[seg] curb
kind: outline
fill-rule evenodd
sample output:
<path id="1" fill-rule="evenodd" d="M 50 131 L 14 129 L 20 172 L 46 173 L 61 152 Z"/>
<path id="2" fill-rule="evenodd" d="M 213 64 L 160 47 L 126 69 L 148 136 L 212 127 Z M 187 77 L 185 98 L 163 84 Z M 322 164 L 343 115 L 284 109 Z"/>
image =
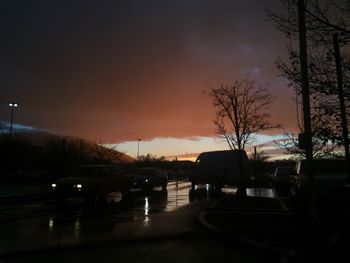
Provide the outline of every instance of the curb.
<path id="1" fill-rule="evenodd" d="M 296 253 L 292 251 L 277 247 L 272 246 L 243 236 L 231 234 L 232 235 L 228 234 L 217 226 L 211 223 L 207 218 L 207 212 L 205 211 L 200 214 L 198 218 L 200 224 L 212 232 L 222 237 L 232 239 L 236 241 L 240 242 L 249 246 L 275 253 L 288 257 L 293 258 L 300 260 L 307 260 L 307 258 L 306 257 Z"/>

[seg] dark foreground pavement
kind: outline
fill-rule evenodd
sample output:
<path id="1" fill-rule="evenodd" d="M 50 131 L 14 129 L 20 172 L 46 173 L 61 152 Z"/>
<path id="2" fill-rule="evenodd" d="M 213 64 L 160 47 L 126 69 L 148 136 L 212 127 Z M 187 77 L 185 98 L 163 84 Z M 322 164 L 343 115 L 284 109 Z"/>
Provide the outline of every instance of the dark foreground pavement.
<path id="1" fill-rule="evenodd" d="M 202 224 L 215 233 L 225 239 L 244 243 L 253 247 L 279 254 L 288 262 L 293 261 L 337 262 L 339 260 L 346 262 L 350 262 L 350 229 L 349 212 L 345 210 L 340 211 L 330 209 L 318 215 L 317 220 L 312 220 L 304 214 L 299 211 L 287 207 L 284 202 L 276 198 L 256 197 L 246 197 L 228 196 L 212 207 L 208 209 L 200 215 L 200 220 Z"/>
<path id="2" fill-rule="evenodd" d="M 40 242 L 40 238 L 45 240 L 45 236 L 37 236 L 36 239 L 28 237 L 28 242 L 32 241 L 32 247 L 27 243 L 26 248 L 18 250 L 18 245 L 12 252 L 0 254 L 0 262 L 129 262 L 248 262 L 284 262 L 284 255 L 271 251 L 220 236 L 203 226 L 198 219 L 199 215 L 215 204 L 211 201 L 205 200 L 197 200 L 174 211 L 158 214 L 150 215 L 147 227 L 130 223 L 117 224 L 115 228 L 104 234 L 91 234 L 90 238 L 69 240 L 59 240 L 55 243 Z"/>
<path id="3" fill-rule="evenodd" d="M 92 220 L 82 236 L 71 239 L 63 239 L 54 228 L 51 234 L 33 228 L 40 226 L 37 219 L 32 221 L 26 220 L 25 235 L 21 232 L 18 239 L 12 238 L 12 245 L 2 239 L 3 248 L 0 252 L 0 262 L 116 262 L 120 261 L 129 263 L 134 262 L 307 262 L 311 261 L 322 262 L 338 262 L 342 257 L 344 262 L 349 261 L 349 216 L 346 212 L 338 213 L 334 211 L 324 215 L 316 221 L 311 221 L 297 210 L 293 209 L 280 199 L 271 197 L 251 197 L 241 198 L 231 194 L 215 200 L 197 200 L 174 211 L 146 216 L 142 224 L 137 224 L 130 222 L 109 224 L 108 231 L 91 232 L 96 230 L 91 224 L 99 223 L 100 217 L 96 221 Z M 45 195 L 45 186 L 42 191 L 30 190 Z M 87 224 L 81 224 L 81 232 Z M 43 225 L 47 223 L 47 219 L 43 218 Z M 7 230 L 8 238 L 12 230 Z M 19 229 L 15 227 L 18 222 L 14 224 L 13 229 Z"/>
<path id="4" fill-rule="evenodd" d="M 105 209 L 95 211 L 93 216 L 88 214 L 81 216 L 60 216 L 52 218 L 48 216 L 43 216 L 10 221 L 0 227 L 1 238 L 0 243 L 0 262 L 117 262 L 230 262 L 290 262 L 295 259 L 280 251 L 275 251 L 228 236 L 218 234 L 199 220 L 199 215 L 211 210 L 226 194 L 214 195 L 209 198 L 206 194 L 202 196 L 202 190 L 194 195 L 195 200 L 177 209 L 166 212 L 151 214 L 147 207 L 140 213 L 117 211 L 116 219 L 123 216 L 140 217 L 120 222 L 115 221 L 114 215 Z M 229 205 L 224 203 L 226 199 L 222 199 L 221 204 Z M 241 225 L 235 227 L 241 230 Z"/>

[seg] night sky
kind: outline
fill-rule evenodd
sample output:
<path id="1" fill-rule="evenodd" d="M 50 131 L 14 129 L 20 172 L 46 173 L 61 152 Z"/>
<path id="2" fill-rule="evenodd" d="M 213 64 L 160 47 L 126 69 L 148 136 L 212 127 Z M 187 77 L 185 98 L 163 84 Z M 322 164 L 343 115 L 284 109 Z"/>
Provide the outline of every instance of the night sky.
<path id="1" fill-rule="evenodd" d="M 244 78 L 248 74 L 258 82 L 271 84 L 271 91 L 278 98 L 272 109 L 273 121 L 282 125 L 289 130 L 295 128 L 296 121 L 292 93 L 278 74 L 273 61 L 279 56 L 286 56 L 286 40 L 273 24 L 266 21 L 265 8 L 278 9 L 279 0 L 252 0 L 238 1 L 210 0 L 98 1 L 67 1 L 28 1 L 5 0 L 0 3 L 1 58 L 0 63 L 1 88 L 0 105 L 0 121 L 9 122 L 10 114 L 8 102 L 14 100 L 21 104 L 15 113 L 15 122 L 24 125 L 56 133 L 109 143 L 120 143 L 137 139 L 150 140 L 157 138 L 178 138 L 209 137 L 215 135 L 214 110 L 209 97 L 202 92 L 210 87 Z"/>

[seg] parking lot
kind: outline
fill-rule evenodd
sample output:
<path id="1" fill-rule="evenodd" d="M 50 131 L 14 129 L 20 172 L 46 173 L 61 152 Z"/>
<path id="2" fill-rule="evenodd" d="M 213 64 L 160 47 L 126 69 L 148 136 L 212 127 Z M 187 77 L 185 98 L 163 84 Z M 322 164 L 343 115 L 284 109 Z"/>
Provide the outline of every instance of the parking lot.
<path id="1" fill-rule="evenodd" d="M 124 199 L 119 192 L 109 194 L 106 203 L 93 207 L 87 205 L 82 199 L 69 199 L 65 206 L 59 206 L 56 202 L 54 195 L 44 195 L 33 200 L 19 199 L 2 205 L 0 209 L 1 255 L 17 251 L 82 243 L 101 239 L 106 240 L 118 238 L 127 238 L 147 232 L 152 233 L 157 233 L 153 228 L 162 228 L 161 232 L 173 233 L 179 232 L 193 218 L 186 213 L 191 210 L 195 211 L 199 203 L 204 207 L 208 207 L 227 194 L 233 194 L 233 190 L 228 189 L 222 193 L 217 193 L 204 186 L 192 192 L 190 183 L 185 181 L 179 182 L 171 181 L 167 187 L 167 191 L 162 191 L 157 188 L 146 194 L 141 191 L 133 190 Z M 181 216 L 181 207 L 190 207 L 185 214 Z M 179 214 L 183 221 L 175 220 L 174 214 Z"/>

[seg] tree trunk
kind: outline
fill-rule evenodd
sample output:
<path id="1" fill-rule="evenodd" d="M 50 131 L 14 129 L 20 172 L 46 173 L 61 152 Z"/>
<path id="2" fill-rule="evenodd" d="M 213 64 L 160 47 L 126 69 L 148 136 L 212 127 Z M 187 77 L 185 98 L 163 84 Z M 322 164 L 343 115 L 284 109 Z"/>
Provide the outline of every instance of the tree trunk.
<path id="1" fill-rule="evenodd" d="M 307 40 L 305 24 L 305 5 L 304 0 L 298 0 L 298 15 L 299 37 L 300 63 L 301 76 L 302 86 L 303 108 L 305 142 L 306 164 L 308 192 L 309 215 L 314 221 L 316 218 L 316 204 L 314 188 L 313 160 L 312 147 L 311 123 L 310 110 L 309 80 L 308 70 L 307 45 Z"/>
<path id="2" fill-rule="evenodd" d="M 334 52 L 336 63 L 337 82 L 338 86 L 338 95 L 340 104 L 341 114 L 341 121 L 343 140 L 343 144 L 345 152 L 345 156 L 347 165 L 348 181 L 350 184 L 350 163 L 349 142 L 348 133 L 346 111 L 345 103 L 344 99 L 343 82 L 342 74 L 343 75 L 341 63 L 340 49 L 339 48 L 338 34 L 334 34 L 333 36 Z"/>
<path id="3" fill-rule="evenodd" d="M 243 150 L 239 149 L 238 158 L 238 163 L 240 174 L 240 182 L 238 186 L 237 192 L 235 193 L 239 196 L 244 197 L 247 195 L 246 192 L 246 186 L 245 173 L 243 164 L 242 151 Z"/>

